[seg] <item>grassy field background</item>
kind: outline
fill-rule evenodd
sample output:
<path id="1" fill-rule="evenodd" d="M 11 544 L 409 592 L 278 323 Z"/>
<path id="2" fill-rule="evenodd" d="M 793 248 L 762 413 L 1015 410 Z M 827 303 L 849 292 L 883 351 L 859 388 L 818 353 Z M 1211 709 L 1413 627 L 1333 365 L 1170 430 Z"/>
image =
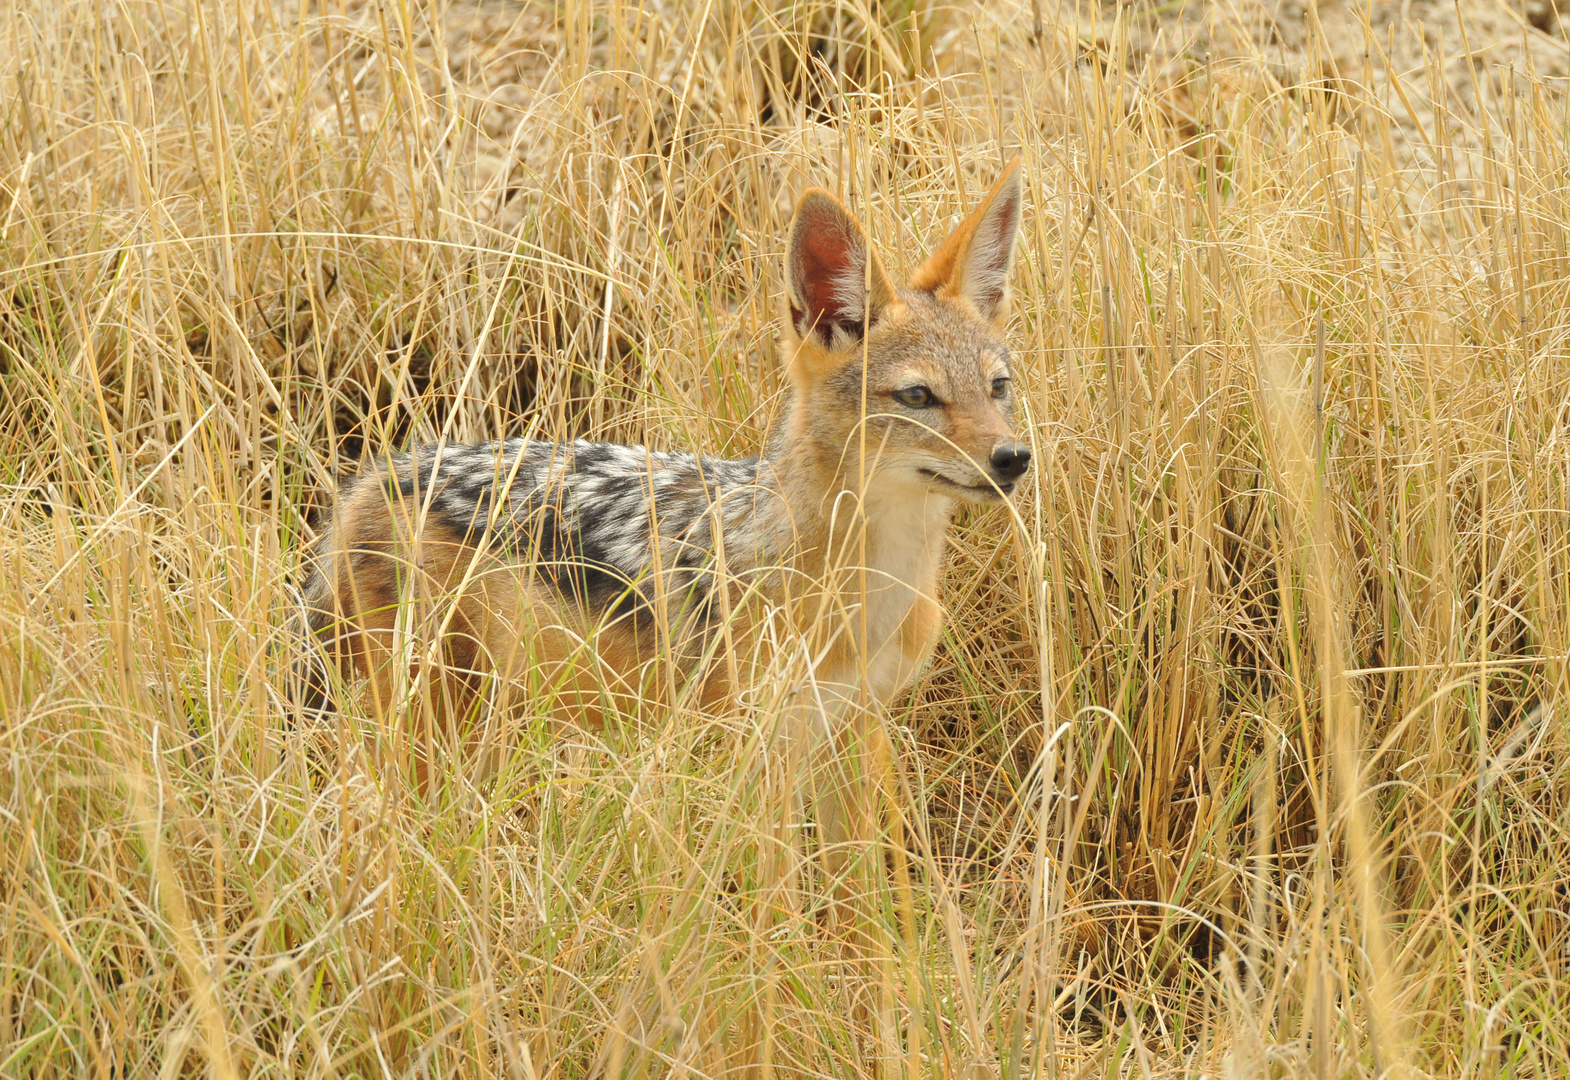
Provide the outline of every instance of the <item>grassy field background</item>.
<path id="1" fill-rule="evenodd" d="M 1570 1072 L 1570 760 L 1564 716 L 1570 613 L 1570 121 L 1565 40 L 1554 3 L 1073 5 L 658 0 L 585 4 L 9 0 L 0 21 L 0 1069 L 4 1077 L 1160 1077 L 1563 1077 Z M 558 729 L 528 714 L 487 720 L 504 767 L 480 784 L 463 753 L 446 754 L 428 791 L 415 784 L 408 725 L 355 714 L 305 724 L 281 699 L 284 619 L 304 537 L 362 457 L 420 439 L 585 435 L 737 455 L 755 451 L 779 405 L 780 253 L 795 191 L 814 183 L 842 192 L 895 266 L 907 272 L 1019 151 L 1028 193 L 1012 335 L 1036 474 L 1015 508 L 963 514 L 944 597 L 951 616 L 935 662 L 885 723 L 898 757 L 897 819 L 856 875 L 862 922 L 854 949 L 823 916 L 828 888 L 770 782 L 763 711 L 722 719 L 657 708 L 597 732 Z"/>

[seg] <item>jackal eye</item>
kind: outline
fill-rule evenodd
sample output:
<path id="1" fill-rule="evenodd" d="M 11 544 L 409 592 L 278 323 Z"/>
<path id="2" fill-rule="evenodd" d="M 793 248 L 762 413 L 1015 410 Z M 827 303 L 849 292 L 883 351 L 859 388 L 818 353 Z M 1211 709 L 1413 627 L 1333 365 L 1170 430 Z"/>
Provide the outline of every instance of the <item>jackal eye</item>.
<path id="1" fill-rule="evenodd" d="M 912 408 L 926 408 L 938 404 L 937 400 L 929 388 L 923 385 L 916 385 L 893 391 L 893 396 L 901 403 Z"/>
<path id="2" fill-rule="evenodd" d="M 1008 393 L 1010 378 L 1006 376 L 996 378 L 992 381 L 991 392 L 992 398 L 999 399 L 1006 397 Z"/>

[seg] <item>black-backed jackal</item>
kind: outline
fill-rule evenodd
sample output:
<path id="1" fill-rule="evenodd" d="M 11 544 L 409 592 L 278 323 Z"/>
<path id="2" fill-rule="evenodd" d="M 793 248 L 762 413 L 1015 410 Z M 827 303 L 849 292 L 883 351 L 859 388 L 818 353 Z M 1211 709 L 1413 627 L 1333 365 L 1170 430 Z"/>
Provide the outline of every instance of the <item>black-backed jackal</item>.
<path id="1" fill-rule="evenodd" d="M 943 615 L 935 594 L 955 504 L 1002 500 L 1029 469 L 1031 451 L 1014 436 L 1010 355 L 1001 332 L 1022 198 L 1017 158 L 987 196 L 901 288 L 894 286 L 856 219 L 831 193 L 813 188 L 799 199 L 786 252 L 789 310 L 783 329 L 791 396 L 786 413 L 760 459 L 722 460 L 620 444 L 510 440 L 473 445 L 428 445 L 387 459 L 345 484 L 321 539 L 309 555 L 303 617 L 345 679 L 362 678 L 372 709 L 401 708 L 415 699 L 452 720 L 480 707 L 529 705 L 592 724 L 611 706 L 677 697 L 720 710 L 757 678 L 761 624 L 805 644 L 815 705 L 829 730 L 845 707 L 880 706 L 907 686 L 935 644 Z"/>

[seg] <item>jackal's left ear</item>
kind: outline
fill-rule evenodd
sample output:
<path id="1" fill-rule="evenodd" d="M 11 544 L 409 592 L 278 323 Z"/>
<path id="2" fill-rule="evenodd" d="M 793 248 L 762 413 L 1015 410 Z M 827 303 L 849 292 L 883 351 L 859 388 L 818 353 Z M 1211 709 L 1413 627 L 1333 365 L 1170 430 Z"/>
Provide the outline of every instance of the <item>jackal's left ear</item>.
<path id="1" fill-rule="evenodd" d="M 949 236 L 918 270 L 911 281 L 912 289 L 969 298 L 983 317 L 998 322 L 1007 314 L 1008 282 L 1021 213 L 1020 157 L 1011 160 L 985 199 Z"/>
<path id="2" fill-rule="evenodd" d="M 787 257 L 787 272 L 792 328 L 802 340 L 816 336 L 824 346 L 833 348 L 839 330 L 852 342 L 860 339 L 895 297 L 895 290 L 858 222 L 837 198 L 823 189 L 810 189 L 801 196 L 791 228 Z"/>

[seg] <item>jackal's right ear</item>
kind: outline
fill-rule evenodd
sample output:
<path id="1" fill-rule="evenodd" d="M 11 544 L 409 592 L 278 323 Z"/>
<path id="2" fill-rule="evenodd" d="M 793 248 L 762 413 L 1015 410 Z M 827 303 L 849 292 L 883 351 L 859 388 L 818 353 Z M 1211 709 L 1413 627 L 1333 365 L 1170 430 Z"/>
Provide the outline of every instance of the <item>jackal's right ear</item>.
<path id="1" fill-rule="evenodd" d="M 965 297 L 971 301 L 983 318 L 1000 322 L 1007 314 L 1008 282 L 1021 213 L 1020 157 L 1012 158 L 986 198 L 950 235 L 917 271 L 910 285 L 916 290 Z"/>
<path id="2" fill-rule="evenodd" d="M 895 290 L 858 222 L 838 199 L 826 190 L 813 188 L 801 195 L 790 231 L 787 259 L 787 273 L 792 329 L 804 341 L 814 337 L 826 347 L 834 347 L 838 330 L 852 342 L 861 338 L 895 297 Z"/>

